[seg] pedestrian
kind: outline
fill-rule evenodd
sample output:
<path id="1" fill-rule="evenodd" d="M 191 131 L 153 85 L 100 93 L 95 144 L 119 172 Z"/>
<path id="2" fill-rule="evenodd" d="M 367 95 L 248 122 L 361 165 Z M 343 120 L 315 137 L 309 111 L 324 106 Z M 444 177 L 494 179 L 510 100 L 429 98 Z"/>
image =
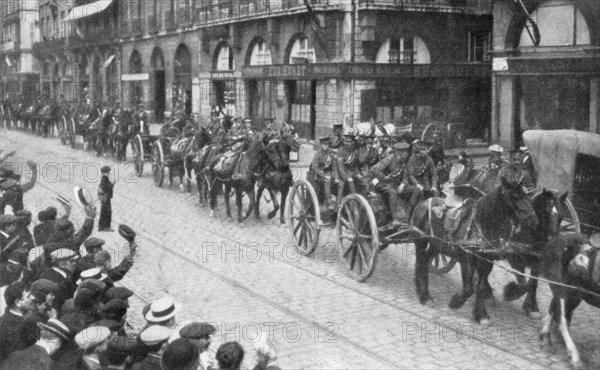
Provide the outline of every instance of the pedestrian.
<path id="1" fill-rule="evenodd" d="M 101 169 L 102 178 L 98 187 L 98 195 L 101 202 L 101 206 L 99 224 L 99 231 L 114 231 L 111 227 L 112 210 L 111 207 L 111 200 L 113 196 L 113 191 L 114 183 L 111 183 L 109 179 L 110 167 L 108 166 L 103 166 Z"/>
<path id="2" fill-rule="evenodd" d="M 3 361 L 13 352 L 25 349 L 35 343 L 36 337 L 35 325 L 26 321 L 24 317 L 28 311 L 35 309 L 35 298 L 28 289 L 26 283 L 22 282 L 15 282 L 8 287 L 4 293 L 4 297 L 6 302 L 7 307 L 4 313 L 0 318 L 0 363 Z"/>

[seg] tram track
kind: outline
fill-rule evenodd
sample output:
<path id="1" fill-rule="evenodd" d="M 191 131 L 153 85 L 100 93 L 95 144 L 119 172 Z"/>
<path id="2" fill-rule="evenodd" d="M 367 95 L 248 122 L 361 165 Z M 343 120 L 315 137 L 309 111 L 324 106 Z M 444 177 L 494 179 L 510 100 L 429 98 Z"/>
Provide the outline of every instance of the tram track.
<path id="1" fill-rule="evenodd" d="M 143 239 L 144 243 L 148 243 L 159 249 L 176 257 L 217 278 L 228 285 L 258 299 L 268 305 L 307 324 L 314 325 L 314 321 L 302 313 L 292 310 L 249 288 L 245 285 L 201 264 L 188 256 L 159 243 L 151 236 L 143 232 L 137 234 Z M 299 264 L 292 263 L 284 258 L 275 256 L 274 259 L 278 261 L 315 277 L 386 306 L 413 316 L 425 322 L 441 325 L 445 325 L 442 321 L 433 319 L 426 315 L 405 308 L 401 306 L 329 278 Z M 327 327 L 320 325 L 320 329 L 342 342 L 356 349 L 377 361 L 394 368 L 401 368 L 401 365 L 392 362 L 357 342 L 343 335 L 333 332 Z M 213 235 L 233 243 L 239 243 L 234 237 L 211 229 L 198 223 L 193 223 L 164 209 L 160 211 L 162 217 L 167 217 L 182 225 Z M 540 366 L 548 366 L 546 364 L 507 350 L 501 346 L 476 336 L 471 338 L 484 345 L 519 358 L 524 361 Z M 140 300 L 148 304 L 149 300 L 140 293 L 128 286 Z M 60 194 L 45 183 L 38 182 L 38 185 L 55 194 Z M 134 198 L 120 193 L 119 196 L 132 202 L 137 202 Z M 145 208 L 150 212 L 156 212 L 149 206 L 138 202 L 139 206 Z M 249 244 L 244 245 L 258 252 L 261 249 Z M 117 216 L 113 218 L 117 222 L 126 221 Z M 264 225 L 268 227 L 275 227 L 270 225 Z"/>

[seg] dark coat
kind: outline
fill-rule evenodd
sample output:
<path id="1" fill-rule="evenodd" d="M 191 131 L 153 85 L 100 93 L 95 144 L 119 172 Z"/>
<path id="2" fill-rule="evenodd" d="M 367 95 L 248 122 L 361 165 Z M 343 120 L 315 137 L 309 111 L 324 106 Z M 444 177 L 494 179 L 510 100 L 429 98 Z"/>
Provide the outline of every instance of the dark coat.
<path id="1" fill-rule="evenodd" d="M 59 289 L 55 292 L 55 298 L 53 302 L 53 306 L 59 313 L 64 303 L 67 299 L 72 298 L 76 290 L 76 286 L 71 279 L 67 274 L 67 278 L 63 277 L 60 273 L 51 268 L 44 271 L 39 278 L 42 279 L 47 279 L 59 285 Z"/>
<path id="2" fill-rule="evenodd" d="M 34 345 L 22 350 L 14 352 L 10 355 L 2 366 L 2 370 L 52 370 L 53 368 L 51 359 L 45 349 L 38 345 Z"/>
<path id="3" fill-rule="evenodd" d="M 133 365 L 132 370 L 160 370 L 162 369 L 161 362 L 162 357 L 152 354 L 148 354 L 148 356 L 143 360 Z"/>
<path id="4" fill-rule="evenodd" d="M 102 176 L 99 186 L 99 188 L 106 197 L 106 200 L 109 201 L 111 200 L 113 196 L 113 192 L 114 184 L 110 182 L 108 176 Z"/>
<path id="5" fill-rule="evenodd" d="M 63 344 L 59 350 L 54 354 L 52 355 L 53 363 L 52 370 L 88 370 L 88 367 L 83 359 L 83 352 L 79 348 L 72 340 L 68 342 Z"/>
<path id="6" fill-rule="evenodd" d="M 22 350 L 34 344 L 36 340 L 35 324 L 26 322 L 25 318 L 14 314 L 7 309 L 5 313 L 0 318 L 0 363 L 6 359 L 12 352 Z"/>
<path id="7" fill-rule="evenodd" d="M 47 243 L 51 239 L 54 232 L 54 221 L 47 221 L 34 226 L 33 233 L 34 240 L 37 245 L 43 245 Z"/>

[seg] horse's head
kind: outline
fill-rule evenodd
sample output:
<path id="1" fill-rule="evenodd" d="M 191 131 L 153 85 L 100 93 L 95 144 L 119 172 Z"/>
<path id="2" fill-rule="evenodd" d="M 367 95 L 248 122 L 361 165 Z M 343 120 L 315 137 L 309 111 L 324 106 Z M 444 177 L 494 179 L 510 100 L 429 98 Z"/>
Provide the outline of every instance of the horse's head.
<path id="1" fill-rule="evenodd" d="M 561 224 L 564 218 L 568 213 L 568 209 L 566 203 L 566 199 L 568 195 L 568 191 L 565 192 L 559 195 L 552 191 L 545 189 L 541 193 L 533 198 L 532 204 L 539 220 L 539 230 L 541 234 L 540 237 L 548 238 L 559 235 Z"/>
<path id="2" fill-rule="evenodd" d="M 266 155 L 269 161 L 275 169 L 280 170 L 287 169 L 289 166 L 289 147 L 283 139 L 279 139 L 277 140 L 271 140 L 266 146 Z"/>
<path id="3" fill-rule="evenodd" d="M 539 225 L 539 220 L 533 207 L 531 198 L 526 194 L 520 182 L 519 183 L 509 182 L 502 178 L 501 181 L 501 185 L 497 190 L 501 198 L 509 209 L 509 216 L 519 225 L 524 225 L 528 227 L 535 228 Z"/>

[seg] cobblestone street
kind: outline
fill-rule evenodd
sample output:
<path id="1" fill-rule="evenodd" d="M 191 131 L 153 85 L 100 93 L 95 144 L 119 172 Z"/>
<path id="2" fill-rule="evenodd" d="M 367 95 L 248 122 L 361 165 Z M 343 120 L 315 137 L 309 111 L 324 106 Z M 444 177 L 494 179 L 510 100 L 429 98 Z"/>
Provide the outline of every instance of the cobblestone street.
<path id="1" fill-rule="evenodd" d="M 0 142 L 2 149 L 17 150 L 16 164 L 25 168 L 25 160 L 33 160 L 39 164 L 38 183 L 25 196 L 25 205 L 33 214 L 53 203 L 51 196 L 59 193 L 71 199 L 76 228 L 83 220 L 84 214 L 72 199 L 73 186 L 85 186 L 95 197 L 101 166 L 111 165 L 116 184 L 113 202 L 113 229 L 123 222 L 136 230 L 140 252 L 132 269 L 122 282 L 136 293 L 128 317 L 134 328 L 143 325 L 141 311 L 146 302 L 168 295 L 185 304 L 177 319 L 213 322 L 219 328 L 210 350 L 215 351 L 222 342 L 236 340 L 246 349 L 245 365 L 250 368 L 255 364 L 253 344 L 261 335 L 268 335 L 278 350 L 277 365 L 284 369 L 483 368 L 494 369 L 569 368 L 569 361 L 561 340 L 554 340 L 557 350 L 553 354 L 540 348 L 538 337 L 540 321 L 527 318 L 521 308 L 522 300 L 507 303 L 502 300 L 502 287 L 515 277 L 496 267 L 490 278 L 495 298 L 487 304 L 492 321 L 487 325 L 478 325 L 471 320 L 472 297 L 459 311 L 447 307 L 452 294 L 461 288 L 458 266 L 446 275 L 430 275 L 430 289 L 435 302 L 426 306 L 420 305 L 414 291 L 414 255 L 412 245 L 393 245 L 380 254 L 375 273 L 365 283 L 359 283 L 346 276 L 335 245 L 335 231 L 327 229 L 322 234 L 322 243 L 312 257 L 301 257 L 290 242 L 289 230 L 264 216 L 272 205 L 262 201 L 262 219 L 249 218 L 243 228 L 226 219 L 221 196 L 217 217 L 209 218 L 209 208 L 199 206 L 197 195 L 180 192 L 177 179 L 172 187 L 157 188 L 152 181 L 149 162 L 142 178 L 135 177 L 132 163 L 117 164 L 110 158 L 98 158 L 91 153 L 61 145 L 58 139 L 45 139 L 21 132 L 1 130 Z M 600 368 L 600 312 L 584 303 L 576 311 L 570 330 L 589 369 Z M 127 246 L 117 233 L 98 233 L 96 227 L 93 235 L 105 239 L 116 263 L 126 255 Z M 547 283 L 540 283 L 538 297 L 542 314 L 547 310 L 550 296 Z M 294 169 L 295 176 L 303 176 L 304 167 Z"/>

